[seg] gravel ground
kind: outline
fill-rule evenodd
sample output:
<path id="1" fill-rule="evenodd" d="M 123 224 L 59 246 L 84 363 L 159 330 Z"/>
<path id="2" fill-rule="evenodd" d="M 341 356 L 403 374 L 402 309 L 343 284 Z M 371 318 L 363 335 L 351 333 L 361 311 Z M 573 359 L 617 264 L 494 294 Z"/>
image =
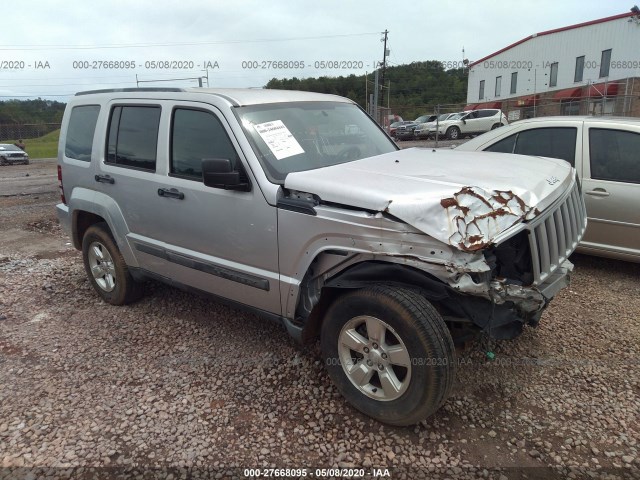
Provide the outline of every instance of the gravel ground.
<path id="1" fill-rule="evenodd" d="M 459 370 L 453 396 L 436 415 L 411 429 L 381 425 L 348 406 L 332 385 L 324 369 L 317 346 L 301 351 L 287 336 L 283 328 L 255 316 L 158 284 L 148 284 L 145 298 L 130 307 L 113 307 L 99 300 L 86 279 L 79 253 L 70 247 L 54 218 L 55 193 L 0 198 L 0 232 L 21 232 L 22 240 L 0 243 L 0 478 L 85 478 L 141 475 L 149 478 L 244 477 L 244 468 L 306 468 L 310 478 L 317 468 L 364 468 L 368 478 L 577 478 L 640 478 L 640 374 L 640 265 L 576 255 L 572 286 L 562 291 L 544 315 L 539 329 L 528 329 L 515 341 L 491 343 L 480 340 L 459 351 Z M 373 468 L 389 468 L 390 477 L 372 476 Z M 489 360 L 486 351 L 495 352 L 495 360 Z M 31 243 L 31 250 L 17 248 Z"/>

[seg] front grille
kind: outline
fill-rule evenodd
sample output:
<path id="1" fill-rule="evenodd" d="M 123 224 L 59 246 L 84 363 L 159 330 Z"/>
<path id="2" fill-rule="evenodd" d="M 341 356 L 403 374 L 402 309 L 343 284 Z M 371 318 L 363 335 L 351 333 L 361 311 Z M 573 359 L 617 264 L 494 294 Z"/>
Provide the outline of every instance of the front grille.
<path id="1" fill-rule="evenodd" d="M 561 202 L 542 214 L 529 224 L 529 241 L 532 259 L 534 285 L 543 284 L 569 256 L 575 249 L 583 236 L 586 229 L 587 219 L 585 205 L 577 179 L 570 192 Z"/>

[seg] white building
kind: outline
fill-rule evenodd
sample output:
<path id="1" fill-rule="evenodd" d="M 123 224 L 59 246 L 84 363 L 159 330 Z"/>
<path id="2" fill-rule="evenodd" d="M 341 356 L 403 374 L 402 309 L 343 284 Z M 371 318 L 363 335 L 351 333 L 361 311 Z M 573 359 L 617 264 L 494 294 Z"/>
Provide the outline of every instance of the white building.
<path id="1" fill-rule="evenodd" d="M 534 34 L 470 64 L 466 110 L 481 108 L 501 108 L 509 113 L 511 119 L 542 115 L 607 114 L 640 116 L 640 11 L 635 11 Z"/>

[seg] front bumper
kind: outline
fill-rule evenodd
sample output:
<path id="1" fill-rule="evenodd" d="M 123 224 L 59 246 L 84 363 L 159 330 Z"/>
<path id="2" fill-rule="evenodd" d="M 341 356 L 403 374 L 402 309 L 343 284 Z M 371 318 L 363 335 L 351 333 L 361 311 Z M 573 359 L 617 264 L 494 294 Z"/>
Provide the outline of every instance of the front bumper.
<path id="1" fill-rule="evenodd" d="M 29 158 L 27 157 L 13 158 L 9 158 L 3 157 L 5 158 L 0 159 L 0 164 L 7 165 L 21 164 L 25 164 L 25 165 L 29 164 Z"/>
<path id="2" fill-rule="evenodd" d="M 401 131 L 403 132 L 396 131 L 396 138 L 401 139 L 410 139 L 414 138 L 414 131 L 412 130 L 410 131 Z"/>

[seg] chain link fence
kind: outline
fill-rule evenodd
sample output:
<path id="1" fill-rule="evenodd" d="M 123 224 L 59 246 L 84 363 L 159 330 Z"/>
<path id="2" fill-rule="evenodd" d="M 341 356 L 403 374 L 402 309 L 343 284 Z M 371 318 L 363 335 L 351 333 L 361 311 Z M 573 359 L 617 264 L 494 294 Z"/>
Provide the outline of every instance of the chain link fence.
<path id="1" fill-rule="evenodd" d="M 585 98 L 556 100 L 532 98 L 524 100 L 510 99 L 502 102 L 502 108 L 510 122 L 526 118 L 530 118 L 563 115 L 613 116 L 632 117 L 640 117 L 640 104 L 636 95 L 620 95 L 616 96 L 609 96 Z"/>
<path id="2" fill-rule="evenodd" d="M 44 123 L 40 124 L 0 124 L 0 141 L 24 139 L 32 139 L 44 136 L 45 135 L 60 128 L 61 124 L 59 123 Z"/>

